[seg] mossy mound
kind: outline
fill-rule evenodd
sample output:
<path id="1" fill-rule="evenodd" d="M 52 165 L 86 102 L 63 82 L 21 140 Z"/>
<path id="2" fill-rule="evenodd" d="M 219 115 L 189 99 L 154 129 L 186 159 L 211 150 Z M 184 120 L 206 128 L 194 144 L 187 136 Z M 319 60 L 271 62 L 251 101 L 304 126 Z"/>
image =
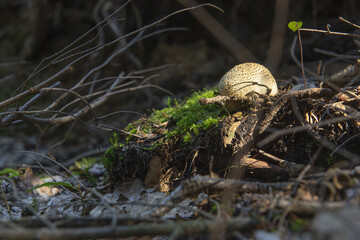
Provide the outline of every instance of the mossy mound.
<path id="1" fill-rule="evenodd" d="M 149 186 L 165 184 L 167 189 L 171 189 L 176 180 L 190 177 L 196 174 L 215 174 L 220 176 L 240 179 L 251 178 L 267 181 L 274 181 L 287 180 L 291 177 L 297 177 L 304 167 L 312 161 L 314 166 L 309 173 L 323 171 L 335 163 L 358 161 L 356 155 L 350 155 L 358 152 L 359 140 L 352 137 L 359 134 L 358 122 L 351 119 L 345 121 L 326 124 L 319 121 L 333 120 L 334 116 L 340 117 L 344 115 L 339 109 L 335 103 L 328 107 L 334 93 L 323 89 L 310 89 L 288 94 L 298 96 L 298 114 L 306 117 L 305 121 L 294 114 L 294 108 L 287 95 L 264 98 L 260 105 L 259 101 L 240 112 L 229 114 L 217 105 L 200 105 L 199 100 L 203 98 L 210 98 L 215 96 L 213 89 L 194 93 L 181 103 L 169 99 L 168 103 L 169 107 L 154 112 L 147 118 L 142 118 L 128 125 L 125 130 L 126 134 L 119 137 L 115 136 L 111 139 L 112 145 L 108 150 L 104 158 L 104 164 L 110 174 L 110 181 L 115 182 L 136 177 L 140 178 Z M 313 130 L 299 129 L 304 124 L 313 124 Z M 345 145 L 349 152 L 340 151 L 336 146 Z M 264 131 L 260 132 L 266 122 L 269 122 Z M 274 104 L 284 104 L 279 108 L 274 108 Z M 270 138 L 265 145 L 258 144 Z M 348 144 L 347 139 L 354 139 Z M 326 142 L 326 149 L 322 146 Z M 316 162 L 312 157 L 316 155 Z M 160 186 L 161 191 L 166 189 Z M 274 115 L 274 109 L 278 109 Z"/>
<path id="2" fill-rule="evenodd" d="M 224 158 L 224 165 L 220 167 L 225 170 L 228 157 L 222 154 L 224 150 L 219 143 L 220 136 L 219 123 L 226 115 L 220 106 L 214 105 L 199 105 L 199 99 L 204 98 L 209 98 L 214 96 L 214 90 L 202 90 L 204 91 L 195 92 L 190 96 L 180 103 L 172 99 L 168 99 L 168 107 L 163 109 L 154 111 L 148 118 L 142 118 L 129 124 L 125 129 L 128 134 L 114 135 L 111 140 L 112 145 L 107 151 L 104 158 L 105 165 L 110 174 L 111 181 L 118 181 L 137 177 L 143 179 L 149 176 L 148 171 L 150 167 L 152 158 L 160 159 L 161 172 L 156 173 L 162 175 L 169 171 L 172 179 L 179 177 L 193 175 L 194 172 L 209 173 L 209 159 L 220 158 Z"/>

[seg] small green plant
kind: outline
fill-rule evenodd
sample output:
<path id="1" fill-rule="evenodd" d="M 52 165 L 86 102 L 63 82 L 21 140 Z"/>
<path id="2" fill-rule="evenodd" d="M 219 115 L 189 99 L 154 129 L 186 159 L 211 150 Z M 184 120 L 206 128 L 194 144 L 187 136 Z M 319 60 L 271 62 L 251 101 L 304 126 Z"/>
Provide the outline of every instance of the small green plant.
<path id="1" fill-rule="evenodd" d="M 11 168 L 5 168 L 0 171 L 0 176 L 5 176 L 7 178 L 11 178 L 16 177 L 22 175 L 19 171 Z M 2 187 L 2 182 L 5 180 L 3 179 L 0 180 L 0 185 L 1 193 L 5 202 L 7 207 L 8 213 L 11 219 L 12 219 L 12 217 L 10 207 L 7 201 L 4 191 Z"/>
<path id="2" fill-rule="evenodd" d="M 303 24 L 302 21 L 292 21 L 288 23 L 288 25 L 289 29 L 293 31 L 293 32 L 298 31 L 298 29 L 302 27 Z"/>
<path id="3" fill-rule="evenodd" d="M 77 190 L 77 188 L 71 184 L 66 182 L 47 182 L 42 184 L 41 184 L 27 190 L 25 191 L 28 192 L 29 192 L 45 186 L 49 186 L 47 187 L 54 186 L 60 186 L 72 188 L 76 190 Z"/>
<path id="4" fill-rule="evenodd" d="M 117 133 L 115 132 L 112 133 L 114 134 L 110 137 L 109 141 L 110 140 L 111 145 L 116 146 L 118 145 L 118 140 Z"/>
<path id="5" fill-rule="evenodd" d="M 79 169 L 89 169 L 94 165 L 97 163 L 97 159 L 95 158 L 91 158 L 92 157 L 88 158 L 83 158 L 79 161 L 75 161 L 75 166 Z"/>
<path id="6" fill-rule="evenodd" d="M 291 221 L 290 222 L 290 226 L 291 230 L 295 231 L 299 231 L 304 230 L 308 227 L 309 223 L 309 221 L 299 218 L 296 219 Z"/>
<path id="7" fill-rule="evenodd" d="M 191 140 L 191 134 L 188 132 L 187 131 L 183 137 L 183 141 L 186 143 L 190 142 Z"/>
<path id="8" fill-rule="evenodd" d="M 106 149 L 105 156 L 102 156 L 101 159 L 100 159 L 104 166 L 108 171 L 111 171 L 113 169 L 114 165 L 114 159 L 118 159 L 120 160 L 124 158 L 121 156 L 116 157 L 116 150 L 121 146 L 115 146 L 111 145 L 107 150 Z"/>
<path id="9" fill-rule="evenodd" d="M 79 176 L 84 177 L 90 182 L 95 182 L 97 179 L 89 173 L 90 168 L 94 166 L 98 161 L 98 159 L 94 158 L 84 158 L 79 161 L 75 161 L 74 166 L 70 167 L 70 169 L 74 175 L 78 175 Z"/>
<path id="10" fill-rule="evenodd" d="M 16 177 L 22 175 L 19 171 L 11 168 L 7 168 L 0 170 L 0 174 L 1 176 L 5 176 L 9 178 Z"/>
<path id="11" fill-rule="evenodd" d="M 112 146 L 117 147 L 122 147 L 123 145 L 123 143 L 121 143 L 120 144 L 119 139 L 116 132 L 113 132 L 113 133 L 109 140 Z"/>
<path id="12" fill-rule="evenodd" d="M 288 25 L 289 29 L 293 31 L 293 32 L 297 31 L 298 35 L 299 42 L 300 48 L 301 67 L 303 78 L 305 90 L 307 88 L 306 83 L 305 73 L 304 69 L 303 58 L 303 53 L 301 37 L 300 32 L 300 28 L 301 28 L 303 24 L 302 21 L 292 21 L 288 23 Z"/>
<path id="13" fill-rule="evenodd" d="M 112 160 L 109 159 L 115 159 L 116 156 L 115 155 L 116 150 L 124 145 L 123 143 L 119 142 L 119 138 L 116 132 L 113 132 L 113 133 L 109 140 L 111 144 L 111 146 L 106 150 L 105 154 L 106 155 L 100 158 L 102 159 L 100 159 L 106 169 L 109 171 L 112 169 L 114 164 Z"/>

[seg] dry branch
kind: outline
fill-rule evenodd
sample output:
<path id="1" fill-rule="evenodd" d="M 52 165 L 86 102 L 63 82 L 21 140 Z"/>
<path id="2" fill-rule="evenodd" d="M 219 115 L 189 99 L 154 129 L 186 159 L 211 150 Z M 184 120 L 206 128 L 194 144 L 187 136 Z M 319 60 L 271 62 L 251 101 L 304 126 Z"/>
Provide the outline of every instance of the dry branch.
<path id="1" fill-rule="evenodd" d="M 118 226 L 89 227 L 75 228 L 58 228 L 54 229 L 42 228 L 35 228 L 31 229 L 21 228 L 0 228 L 0 237 L 6 239 L 10 239 L 14 240 L 21 239 L 25 240 L 29 239 L 50 240 L 97 239 L 102 239 L 126 237 L 141 236 L 154 236 L 176 234 L 176 237 L 184 237 L 202 233 L 206 234 L 217 233 L 228 231 L 249 231 L 255 227 L 257 223 L 255 220 L 243 217 L 237 217 L 237 218 L 210 220 L 200 220 L 182 221 L 161 223 Z"/>
<path id="2" fill-rule="evenodd" d="M 143 216 L 159 217 L 171 210 L 171 206 L 166 206 L 166 205 L 178 203 L 186 198 L 186 197 L 198 194 L 204 191 L 230 191 L 236 193 L 249 193 L 266 192 L 272 189 L 278 189 L 289 188 L 293 187 L 295 183 L 285 182 L 266 183 L 242 181 L 231 179 L 212 178 L 199 175 L 197 175 L 192 178 L 184 181 L 166 198 L 159 204 L 163 205 L 143 214 Z"/>
<path id="3" fill-rule="evenodd" d="M 329 89 L 315 88 L 311 88 L 313 89 L 309 89 L 292 92 L 287 93 L 280 97 L 280 98 L 273 106 L 269 111 L 265 118 L 263 119 L 259 125 L 260 126 L 259 133 L 260 134 L 264 132 L 267 128 L 275 116 L 281 109 L 291 98 L 291 97 L 295 97 L 300 99 L 307 98 L 319 98 L 328 96 L 332 96 L 333 92 Z"/>
<path id="4" fill-rule="evenodd" d="M 67 46 L 51 56 L 44 59 L 34 70 L 15 92 L 14 96 L 4 101 L 0 102 L 0 108 L 4 109 L 1 115 L 0 127 L 4 127 L 8 125 L 25 121 L 36 123 L 56 124 L 70 122 L 84 117 L 91 111 L 90 122 L 96 120 L 96 115 L 94 109 L 102 105 L 113 95 L 151 87 L 172 94 L 161 87 L 151 84 L 144 84 L 148 79 L 139 82 L 135 80 L 130 82 L 122 83 L 123 79 L 131 78 L 133 73 L 126 74 L 122 72 L 115 78 L 104 84 L 97 79 L 101 74 L 101 70 L 112 62 L 115 57 L 128 52 L 130 47 L 142 40 L 165 31 L 179 30 L 170 28 L 153 31 L 144 35 L 145 31 L 148 31 L 160 23 L 177 14 L 206 6 L 212 7 L 218 9 L 215 5 L 206 3 L 182 9 L 171 13 L 160 19 L 126 34 L 122 34 L 122 29 L 114 29 L 114 23 L 111 19 L 131 1 L 129 0 L 123 4 L 112 13 L 74 41 Z M 110 49 L 113 48 L 112 52 L 104 59 L 99 60 L 100 64 L 91 68 L 84 76 L 77 80 L 73 81 L 72 86 L 63 86 L 62 79 L 67 72 L 77 69 L 77 64 L 96 54 L 99 59 L 99 53 L 106 49 Z M 26 85 L 36 76 L 41 72 L 53 65 L 61 64 L 66 64 L 57 73 L 34 86 L 30 86 L 28 90 L 23 91 Z M 108 42 L 99 44 L 94 42 L 101 35 L 100 33 L 109 25 L 117 34 L 116 38 Z M 52 102 L 41 109 L 37 108 L 33 115 L 32 110 L 28 110 L 31 106 L 35 109 L 43 96 L 52 98 Z M 34 94 L 31 100 L 19 107 L 20 101 Z M 82 41 L 88 37 L 96 30 L 98 31 L 95 37 L 83 43 Z M 65 92 L 58 97 L 54 94 L 55 90 Z M 81 106 L 80 101 L 85 103 L 86 107 Z M 85 90 L 88 90 L 88 94 L 84 95 Z M 61 113 L 67 115 L 59 117 Z M 48 113 L 56 113 L 51 116 Z M 128 41 L 127 41 L 130 37 L 134 37 Z"/>
<path id="5" fill-rule="evenodd" d="M 300 113 L 298 104 L 297 104 L 296 100 L 293 96 L 291 99 L 292 107 L 293 112 L 296 117 L 302 124 L 303 125 L 307 127 L 307 131 L 310 136 L 327 148 L 331 150 L 333 150 L 337 149 L 337 153 L 342 156 L 350 160 L 352 164 L 357 164 L 360 162 L 360 158 L 358 155 L 351 152 L 345 149 L 343 149 L 337 148 L 337 146 L 321 136 L 321 135 L 314 130 L 305 119 L 303 115 Z"/>

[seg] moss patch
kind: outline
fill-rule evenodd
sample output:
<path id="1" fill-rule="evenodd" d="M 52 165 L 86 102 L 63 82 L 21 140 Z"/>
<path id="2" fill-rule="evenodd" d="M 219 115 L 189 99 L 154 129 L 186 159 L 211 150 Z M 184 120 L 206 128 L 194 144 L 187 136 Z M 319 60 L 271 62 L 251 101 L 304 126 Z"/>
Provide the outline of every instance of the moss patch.
<path id="1" fill-rule="evenodd" d="M 219 122 L 227 115 L 222 112 L 221 106 L 211 105 L 200 105 L 198 99 L 215 97 L 214 89 L 206 90 L 195 92 L 181 102 L 168 98 L 167 103 L 168 107 L 159 110 L 155 110 L 148 118 L 142 118 L 129 124 L 125 129 L 128 134 L 120 136 L 115 134 L 111 137 L 110 141 L 112 145 L 106 152 L 103 161 L 105 166 L 110 173 L 116 180 L 137 177 L 144 178 L 146 174 L 146 170 L 151 160 L 155 156 L 159 156 L 163 161 L 163 166 L 170 167 L 176 165 L 183 171 L 184 165 L 194 157 L 192 156 L 207 155 L 203 159 L 208 159 L 209 153 L 212 157 L 214 152 L 219 154 L 223 152 L 208 145 L 221 146 L 218 143 L 220 134 L 217 130 L 219 126 Z M 203 163 L 208 165 L 208 160 Z"/>
<path id="2" fill-rule="evenodd" d="M 221 107 L 214 105 L 209 105 L 201 106 L 198 99 L 214 97 L 214 90 L 202 90 L 204 91 L 195 92 L 189 97 L 183 101 L 180 105 L 176 100 L 168 99 L 168 107 L 163 109 L 154 111 L 145 122 L 141 120 L 130 124 L 124 129 L 130 133 L 146 135 L 153 133 L 154 129 L 158 129 L 158 127 L 163 126 L 167 127 L 164 133 L 166 140 L 172 137 L 180 137 L 185 144 L 191 141 L 193 136 L 198 135 L 201 130 L 206 130 L 215 125 L 225 116 L 221 116 Z M 131 134 L 127 139 L 127 143 L 134 138 Z"/>

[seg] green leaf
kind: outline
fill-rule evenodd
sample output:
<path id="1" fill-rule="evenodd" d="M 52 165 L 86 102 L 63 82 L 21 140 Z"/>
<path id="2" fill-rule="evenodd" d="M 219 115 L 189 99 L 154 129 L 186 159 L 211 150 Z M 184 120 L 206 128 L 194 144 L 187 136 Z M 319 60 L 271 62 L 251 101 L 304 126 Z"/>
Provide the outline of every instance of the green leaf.
<path id="1" fill-rule="evenodd" d="M 14 169 L 10 168 L 6 168 L 0 171 L 0 175 L 8 175 L 6 176 L 10 178 L 13 177 L 19 176 L 21 175 L 20 172 Z"/>
<path id="2" fill-rule="evenodd" d="M 301 22 L 303 21 L 292 21 L 288 23 L 288 25 L 289 29 L 293 31 L 294 32 L 298 30 L 300 28 L 301 28 L 303 23 Z"/>
<path id="3" fill-rule="evenodd" d="M 29 192 L 42 187 L 47 186 L 62 186 L 71 188 L 75 189 L 77 188 L 72 185 L 68 183 L 64 182 L 47 182 L 29 189 L 25 191 L 28 192 Z"/>

